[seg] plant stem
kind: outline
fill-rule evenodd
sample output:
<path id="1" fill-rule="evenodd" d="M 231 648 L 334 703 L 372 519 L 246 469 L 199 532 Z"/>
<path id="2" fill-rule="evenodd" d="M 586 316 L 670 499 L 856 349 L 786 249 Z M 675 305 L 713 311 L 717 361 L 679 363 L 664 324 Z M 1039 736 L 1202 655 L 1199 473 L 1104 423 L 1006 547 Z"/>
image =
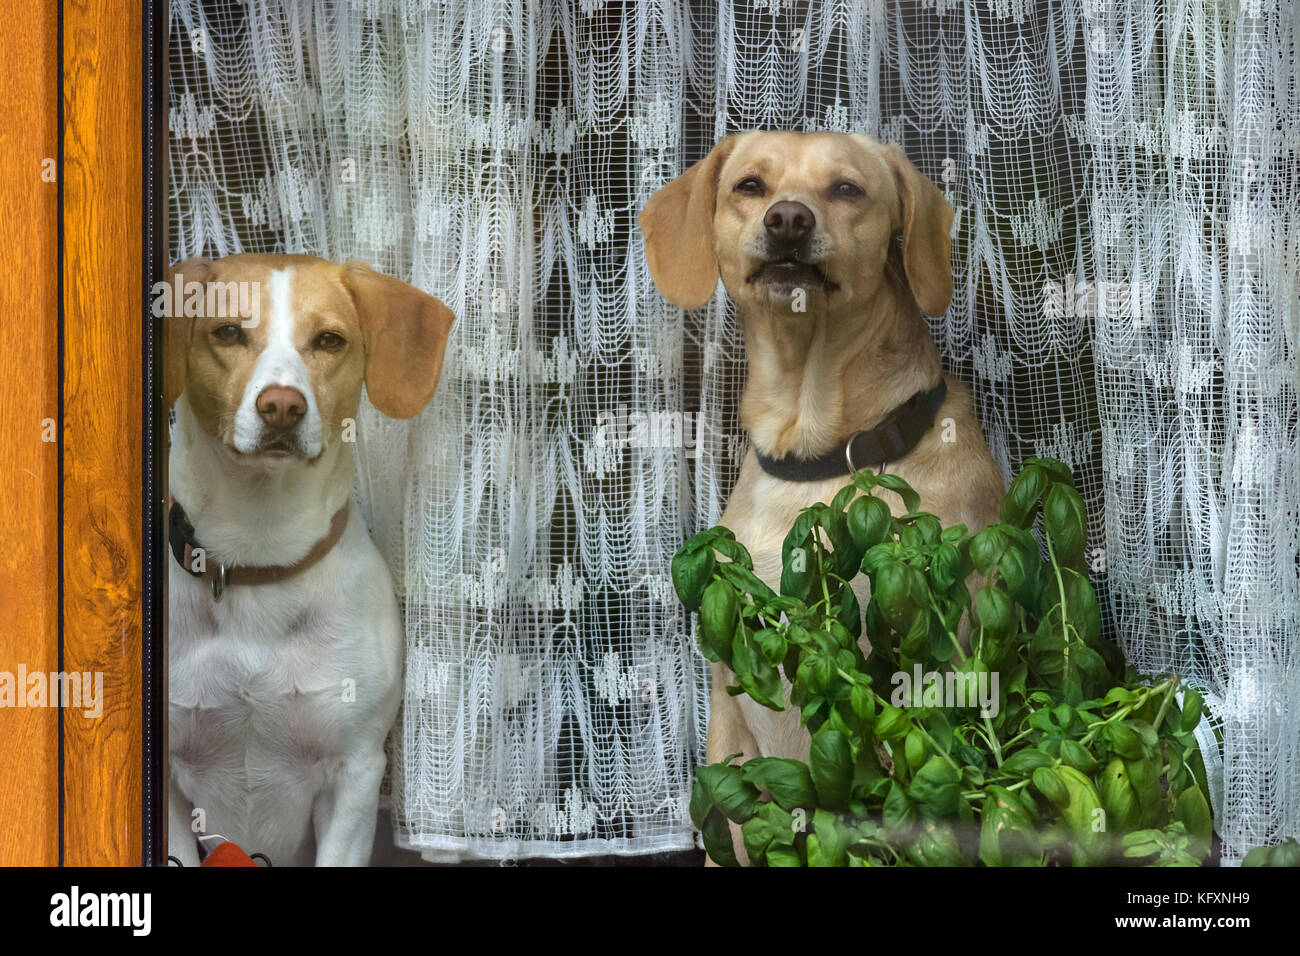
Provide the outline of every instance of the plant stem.
<path id="1" fill-rule="evenodd" d="M 831 609 L 830 598 L 823 563 L 822 550 L 817 540 L 814 540 L 814 545 L 817 549 L 818 571 L 823 593 L 823 597 L 829 614 Z"/>
<path id="2" fill-rule="evenodd" d="M 961 646 L 955 633 L 945 627 L 945 632 L 952 643 L 961 661 L 963 662 L 968 658 Z M 938 617 L 941 622 L 944 620 L 943 616 L 932 592 L 929 597 L 929 603 L 932 610 Z"/>
<path id="3" fill-rule="evenodd" d="M 1121 707 L 1109 718 L 1089 724 L 1089 732 L 1080 740 L 1080 744 L 1086 747 L 1105 725 L 1128 716 L 1133 711 L 1145 705 L 1149 699 L 1152 693 L 1163 693 L 1165 697 L 1156 720 L 1162 719 L 1169 702 L 1172 698 L 1172 691 L 1177 685 L 1179 678 L 1175 675 L 1163 684 L 1153 688 L 1143 688 L 1140 698 Z"/>
<path id="4" fill-rule="evenodd" d="M 1008 740 L 1005 745 L 1009 747 L 1024 737 L 1034 732 L 1035 728 L 1029 727 Z"/>
<path id="5" fill-rule="evenodd" d="M 1168 689 L 1160 706 L 1153 724 L 1154 728 L 1159 732 L 1161 724 L 1169 706 L 1173 699 L 1174 693 L 1179 682 L 1178 674 L 1174 673 L 1168 682 Z"/>
<path id="6" fill-rule="evenodd" d="M 992 724 L 991 718 L 986 715 L 981 715 L 985 726 L 988 732 L 988 739 L 992 746 L 994 756 L 999 769 L 1003 763 L 1002 751 Z"/>
<path id="7" fill-rule="evenodd" d="M 1066 609 L 1066 597 L 1060 568 L 1055 556 L 1051 534 L 1044 519 L 1044 535 L 1053 569 L 1057 581 L 1060 598 L 1062 633 L 1064 643 L 1062 681 L 1069 678 L 1069 648 L 1070 644 L 1069 633 L 1067 624 L 1068 620 Z"/>

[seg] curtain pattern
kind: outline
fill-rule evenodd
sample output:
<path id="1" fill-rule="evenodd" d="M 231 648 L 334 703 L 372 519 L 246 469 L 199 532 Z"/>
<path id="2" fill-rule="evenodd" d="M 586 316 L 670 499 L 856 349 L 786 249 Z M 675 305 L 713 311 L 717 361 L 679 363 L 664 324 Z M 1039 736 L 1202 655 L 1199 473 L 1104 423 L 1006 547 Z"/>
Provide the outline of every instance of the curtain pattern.
<path id="1" fill-rule="evenodd" d="M 1202 685 L 1222 743 L 1222 784 L 1215 803 L 1225 862 L 1236 862 L 1247 849 L 1300 834 L 1300 431 L 1297 426 L 1300 308 L 1300 7 L 1291 2 L 1130 2 L 1095 4 L 1088 22 L 1089 95 L 1086 136 L 1094 157 L 1091 190 L 1093 260 L 1097 281 L 1132 287 L 1138 308 L 1104 315 L 1097 322 L 1098 388 L 1102 411 L 1107 568 L 1122 639 L 1132 661 L 1145 671 L 1175 670 Z"/>
<path id="2" fill-rule="evenodd" d="M 648 197 L 728 133 L 753 128 L 858 130 L 898 143 L 953 203 L 954 303 L 931 327 L 949 369 L 973 384 L 989 445 L 1006 476 L 1031 454 L 1068 462 L 1090 507 L 1094 580 L 1109 599 L 1109 628 L 1140 666 L 1178 669 L 1206 688 L 1223 741 L 1224 788 L 1218 811 L 1229 862 L 1251 845 L 1297 831 L 1298 484 L 1297 451 L 1297 217 L 1300 204 L 1297 12 L 1293 3 L 1198 0 L 603 2 L 599 0 L 371 0 L 353 3 L 171 0 L 171 256 L 271 250 L 363 259 L 442 298 L 458 315 L 438 397 L 410 424 L 364 410 L 357 450 L 360 500 L 404 598 L 408 652 L 404 714 L 394 733 L 391 790 L 399 842 L 436 859 L 638 853 L 692 846 L 686 803 L 707 720 L 706 672 L 668 578 L 668 560 L 682 540 L 720 515 L 746 443 L 736 415 L 744 348 L 724 294 L 688 316 L 659 299 L 648 275 L 634 216 Z"/>

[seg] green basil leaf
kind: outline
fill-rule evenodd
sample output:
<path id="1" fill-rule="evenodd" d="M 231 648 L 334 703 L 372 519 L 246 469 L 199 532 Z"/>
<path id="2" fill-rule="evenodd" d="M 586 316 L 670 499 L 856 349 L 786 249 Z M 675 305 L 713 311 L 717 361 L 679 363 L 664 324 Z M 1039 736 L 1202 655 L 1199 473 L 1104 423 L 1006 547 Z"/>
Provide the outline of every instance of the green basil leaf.
<path id="1" fill-rule="evenodd" d="M 1061 483 L 1051 485 L 1043 504 L 1043 512 L 1046 529 L 1052 540 L 1052 547 L 1058 564 L 1065 568 L 1079 566 L 1083 556 L 1086 539 L 1086 511 L 1081 497 L 1071 486 Z"/>
<path id="2" fill-rule="evenodd" d="M 1031 551 L 1018 546 L 1009 546 L 1002 555 L 998 563 L 998 569 L 1004 586 L 1010 595 L 1021 603 L 1028 603 L 1029 593 L 1037 582 L 1036 574 L 1041 564 L 1036 551 Z"/>
<path id="3" fill-rule="evenodd" d="M 697 786 L 704 789 L 710 804 L 731 820 L 741 823 L 753 816 L 757 810 L 759 793 L 755 786 L 744 779 L 741 766 L 720 763 L 698 767 L 696 774 Z"/>
<path id="4" fill-rule="evenodd" d="M 783 563 L 780 590 L 781 595 L 802 600 L 807 600 L 816 572 L 817 559 L 811 534 L 806 534 L 803 539 L 792 546 L 785 547 L 783 553 Z"/>
<path id="5" fill-rule="evenodd" d="M 1143 757 L 1142 742 L 1136 733 L 1125 723 L 1121 721 L 1112 721 L 1105 726 L 1102 735 L 1116 754 L 1127 759 L 1139 759 Z"/>
<path id="6" fill-rule="evenodd" d="M 768 867 L 805 867 L 804 861 L 795 846 L 772 846 L 768 851 L 766 858 Z"/>
<path id="7" fill-rule="evenodd" d="M 896 779 L 891 781 L 890 787 L 883 803 L 882 814 L 882 823 L 888 834 L 895 838 L 908 839 L 916 818 L 916 811 L 903 786 Z"/>
<path id="8" fill-rule="evenodd" d="M 835 677 L 836 662 L 830 654 L 809 652 L 804 654 L 797 670 L 795 684 L 815 694 L 827 694 Z"/>
<path id="9" fill-rule="evenodd" d="M 1048 472 L 1041 467 L 1032 465 L 1022 469 L 1020 473 L 1015 477 L 1002 501 L 1000 509 L 1000 520 L 1019 527 L 1026 527 L 1032 523 L 1038 507 L 1040 499 L 1050 484 Z"/>
<path id="10" fill-rule="evenodd" d="M 854 686 L 850 692 L 850 705 L 857 716 L 868 726 L 872 725 L 875 719 L 876 708 L 874 695 L 869 686 L 859 684 Z"/>
<path id="11" fill-rule="evenodd" d="M 857 571 L 861 560 L 866 549 L 858 546 L 851 537 L 844 514 L 828 510 L 823 514 L 819 523 L 826 530 L 826 536 L 830 543 L 831 552 L 829 562 L 829 570 L 845 580 L 850 579 Z"/>
<path id="12" fill-rule="evenodd" d="M 973 536 L 970 545 L 970 557 L 974 567 L 979 573 L 988 576 L 1000 561 L 1008 546 L 1007 534 L 998 525 L 990 525 Z"/>
<path id="13" fill-rule="evenodd" d="M 785 758 L 755 758 L 745 762 L 741 768 L 746 780 L 755 786 L 770 793 L 774 801 L 785 810 L 809 809 L 817 805 L 817 797 L 808 767 L 799 761 Z"/>
<path id="14" fill-rule="evenodd" d="M 703 785 L 697 778 L 692 788 L 689 806 L 689 813 L 692 824 L 698 829 L 702 828 L 709 813 L 714 807 L 710 790 Z"/>
<path id="15" fill-rule="evenodd" d="M 929 746 L 918 728 L 914 728 L 907 735 L 905 739 L 905 755 L 908 767 L 913 771 L 918 771 L 929 757 Z"/>
<path id="16" fill-rule="evenodd" d="M 849 832 L 837 816 L 823 809 L 817 809 L 814 814 L 813 823 L 813 832 L 808 839 L 808 866 L 813 867 L 839 867 L 847 865 L 847 850 L 849 839 Z"/>
<path id="17" fill-rule="evenodd" d="M 757 702 L 771 710 L 784 711 L 786 706 L 784 691 L 777 668 L 766 657 L 751 633 L 744 626 L 736 627 L 732 649 L 731 664 L 741 688 Z"/>
<path id="18" fill-rule="evenodd" d="M 865 551 L 884 542 L 889 532 L 892 517 L 888 505 L 880 498 L 873 496 L 863 496 L 854 500 L 846 512 L 847 527 L 854 543 Z"/>
<path id="19" fill-rule="evenodd" d="M 733 587 L 723 580 L 714 580 L 705 588 L 700 608 L 700 619 L 698 631 L 699 642 L 702 652 L 708 659 L 730 664 L 733 640 L 740 611 L 739 603 Z"/>
<path id="20" fill-rule="evenodd" d="M 793 846 L 795 831 L 792 815 L 777 803 L 760 803 L 756 814 L 741 826 L 742 840 L 752 866 L 769 865 L 768 855 L 771 850 Z"/>
<path id="21" fill-rule="evenodd" d="M 964 866 L 966 861 L 962 854 L 955 834 L 950 824 L 926 821 L 921 824 L 916 840 L 907 847 L 907 856 L 919 866 Z"/>
<path id="22" fill-rule="evenodd" d="M 814 787 L 822 806 L 839 809 L 848 805 L 854 768 L 849 742 L 843 734 L 831 728 L 825 728 L 812 735 L 809 766 Z"/>
<path id="23" fill-rule="evenodd" d="M 1095 592 L 1089 579 L 1084 575 L 1064 567 L 1061 570 L 1066 596 L 1065 607 L 1070 620 L 1079 632 L 1085 644 L 1092 645 L 1097 641 L 1100 635 L 1100 611 Z M 1104 674 L 1104 663 L 1098 660 Z"/>
<path id="24" fill-rule="evenodd" d="M 788 645 L 786 639 L 777 628 L 765 628 L 755 633 L 755 638 L 765 659 L 774 666 L 781 664 L 784 660 L 788 651 Z"/>
<path id="25" fill-rule="evenodd" d="M 1182 713 L 1180 728 L 1183 732 L 1191 733 L 1199 723 L 1203 712 L 1203 699 L 1200 693 L 1192 688 L 1188 688 L 1184 693 Z"/>
<path id="26" fill-rule="evenodd" d="M 1040 767 L 1033 771 L 1031 777 L 1033 785 L 1047 800 L 1059 808 L 1064 807 L 1069 801 L 1069 792 L 1056 767 Z"/>
<path id="27" fill-rule="evenodd" d="M 877 737 L 885 741 L 891 741 L 902 737 L 911 729 L 911 722 L 908 714 L 899 708 L 885 704 L 875 718 L 874 730 Z"/>
<path id="28" fill-rule="evenodd" d="M 717 574 L 732 585 L 738 591 L 752 595 L 756 603 L 763 603 L 777 598 L 776 594 L 749 569 L 738 563 L 732 562 L 722 562 L 717 564 L 716 569 Z"/>
<path id="29" fill-rule="evenodd" d="M 1112 760 L 1103 771 L 1100 780 L 1100 795 L 1107 817 L 1107 825 L 1110 832 L 1123 833 L 1140 824 L 1141 816 L 1136 794 L 1132 786 L 1122 759 L 1117 757 Z"/>
<path id="30" fill-rule="evenodd" d="M 917 512 L 920 507 L 920 497 L 903 478 L 895 474 L 881 474 L 876 476 L 876 484 L 880 487 L 886 488 L 899 494 L 907 512 Z"/>
<path id="31" fill-rule="evenodd" d="M 1266 867 L 1271 865 L 1272 846 L 1259 846 L 1248 851 L 1242 861 L 1241 866 L 1243 868 Z"/>
<path id="32" fill-rule="evenodd" d="M 1145 826 L 1162 823 L 1163 792 L 1159 782 L 1159 768 L 1156 761 L 1150 757 L 1143 759 L 1124 759 L 1124 766 L 1137 799 L 1139 811 L 1141 815 L 1140 825 Z"/>
<path id="33" fill-rule="evenodd" d="M 716 562 L 712 548 L 707 546 L 694 550 L 689 550 L 690 541 L 674 555 L 670 565 L 670 572 L 674 587 L 683 605 L 692 612 L 699 610 L 703 593 L 711 578 Z"/>
<path id="34" fill-rule="evenodd" d="M 1210 851 L 1213 831 L 1210 809 L 1204 796 L 1198 787 L 1192 786 L 1181 793 L 1176 800 L 1175 819 L 1183 823 L 1194 839 L 1194 843 L 1190 850 L 1193 855 L 1203 859 Z"/>
<path id="35" fill-rule="evenodd" d="M 1113 687 L 1107 693 L 1102 701 L 1103 705 L 1119 704 L 1123 705 L 1136 701 L 1140 695 L 1139 691 L 1129 689 L 1121 687 Z"/>
<path id="36" fill-rule="evenodd" d="M 838 514 L 842 513 L 849 504 L 858 494 L 858 490 L 855 485 L 849 484 L 836 493 L 830 504 L 830 508 L 831 512 Z"/>
<path id="37" fill-rule="evenodd" d="M 951 586 L 963 577 L 962 559 L 960 551 L 952 543 L 942 543 L 936 551 L 930 565 L 930 575 L 936 591 L 943 593 L 948 591 Z"/>
<path id="38" fill-rule="evenodd" d="M 708 856 L 722 866 L 740 866 L 736 854 L 730 824 L 721 811 L 715 808 L 709 812 L 706 818 L 699 827 Z"/>
<path id="39" fill-rule="evenodd" d="M 837 621 L 843 624 L 856 643 L 856 639 L 861 636 L 863 623 L 861 608 L 853 588 L 847 584 L 842 587 L 836 603 L 835 612 Z"/>
<path id="40" fill-rule="evenodd" d="M 900 649 L 903 655 L 915 660 L 920 660 L 930 646 L 931 622 L 932 614 L 927 608 L 919 608 L 913 615 L 906 632 L 900 644 Z"/>
<path id="41" fill-rule="evenodd" d="M 1023 462 L 1022 467 L 1040 467 L 1049 472 L 1054 482 L 1064 482 L 1072 486 L 1075 484 L 1071 469 L 1059 460 L 1050 458 L 1030 457 Z"/>
<path id="42" fill-rule="evenodd" d="M 1066 738 L 1061 741 L 1060 754 L 1063 762 L 1086 774 L 1094 772 L 1098 766 L 1097 760 L 1077 740 Z"/>
<path id="43" fill-rule="evenodd" d="M 1050 767 L 1054 762 L 1050 756 L 1043 752 L 1034 748 L 1028 748 L 1019 751 L 1005 759 L 1000 769 L 1005 773 L 1020 777 L 1027 777 L 1040 767 Z"/>
<path id="44" fill-rule="evenodd" d="M 1004 640 L 1010 636 L 1017 624 L 1014 607 L 1010 597 L 1004 590 L 996 585 L 987 585 L 977 592 L 975 603 L 975 614 L 979 625 L 996 640 Z"/>
<path id="45" fill-rule="evenodd" d="M 912 523 L 919 533 L 922 547 L 928 550 L 936 548 L 941 542 L 942 524 L 936 516 L 926 513 L 919 513 L 912 519 Z"/>
<path id="46" fill-rule="evenodd" d="M 981 813 L 981 836 L 979 848 L 979 859 L 989 866 L 1036 866 L 1042 863 L 1041 841 L 1035 829 L 1034 823 L 1015 795 L 1002 786 L 989 785 Z"/>
<path id="47" fill-rule="evenodd" d="M 1289 837 L 1274 848 L 1271 857 L 1272 866 L 1283 867 L 1300 867 L 1300 845 L 1294 837 Z"/>
<path id="48" fill-rule="evenodd" d="M 935 818 L 949 817 L 956 812 L 961 790 L 961 778 L 956 769 L 942 755 L 934 754 L 915 775 L 909 789 L 910 796 L 919 812 L 928 817 Z"/>
<path id="49" fill-rule="evenodd" d="M 1109 676 L 1107 666 L 1103 658 L 1090 647 L 1075 647 L 1071 653 L 1071 663 L 1084 673 L 1088 678 L 1097 683 L 1103 683 L 1107 681 Z"/>
<path id="50" fill-rule="evenodd" d="M 1097 811 L 1102 809 L 1101 799 L 1089 778 L 1072 767 L 1062 766 L 1055 771 L 1068 793 L 1068 802 L 1060 807 L 1062 816 L 1070 828 L 1075 844 L 1076 851 L 1075 864 L 1090 864 L 1099 862 L 1099 856 L 1104 847 L 1106 835 L 1104 829 L 1099 828 L 1101 817 Z M 1078 851 L 1082 851 L 1082 860 Z"/>

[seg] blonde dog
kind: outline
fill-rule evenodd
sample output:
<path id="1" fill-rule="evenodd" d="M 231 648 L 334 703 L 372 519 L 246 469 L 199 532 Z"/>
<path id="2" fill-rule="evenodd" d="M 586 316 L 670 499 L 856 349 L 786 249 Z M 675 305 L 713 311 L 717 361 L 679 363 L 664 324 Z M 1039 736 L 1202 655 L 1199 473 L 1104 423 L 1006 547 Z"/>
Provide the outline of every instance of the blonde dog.
<path id="1" fill-rule="evenodd" d="M 729 137 L 650 199 L 639 218 L 652 277 L 661 294 L 683 309 L 699 308 L 714 295 L 719 278 L 736 304 L 744 335 L 748 369 L 740 416 L 752 442 L 721 520 L 750 551 L 758 575 L 774 588 L 780 584 L 782 542 L 802 508 L 830 498 L 849 482 L 850 469 L 887 467 L 919 492 L 923 510 L 976 531 L 996 519 L 1004 485 L 977 422 L 969 388 L 945 372 L 923 315 L 941 316 L 952 298 L 949 231 L 954 213 L 938 189 L 897 149 L 860 134 L 752 132 Z M 807 759 L 809 738 L 794 709 L 778 712 L 724 691 L 730 680 L 724 666 L 714 663 L 707 751 L 709 763 L 733 754 Z M 865 578 L 858 578 L 859 601 L 866 606 Z M 896 495 L 885 495 L 897 514 L 903 509 Z M 745 853 L 733 826 L 738 855 Z"/>

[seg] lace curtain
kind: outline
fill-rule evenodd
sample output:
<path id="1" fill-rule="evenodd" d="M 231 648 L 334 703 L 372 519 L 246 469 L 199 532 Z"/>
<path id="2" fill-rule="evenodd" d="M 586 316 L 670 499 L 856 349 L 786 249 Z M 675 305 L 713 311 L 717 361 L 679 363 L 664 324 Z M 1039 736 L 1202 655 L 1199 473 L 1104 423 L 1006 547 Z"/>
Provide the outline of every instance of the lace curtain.
<path id="1" fill-rule="evenodd" d="M 752 128 L 853 129 L 898 142 L 953 203 L 954 303 L 932 327 L 949 369 L 973 384 L 990 448 L 1007 476 L 1030 454 L 1070 463 L 1091 510 L 1092 571 L 1110 612 L 1107 626 L 1141 667 L 1176 668 L 1206 689 L 1222 747 L 1222 786 L 1215 805 L 1228 863 L 1250 846 L 1297 833 L 1300 723 L 1300 474 L 1297 424 L 1300 198 L 1299 12 L 1292 2 L 1189 0 L 867 0 L 699 2 L 676 0 L 357 0 L 353 3 L 171 0 L 171 257 L 259 250 L 361 258 L 444 299 L 459 316 L 434 405 L 409 424 L 362 412 L 358 495 L 404 599 L 408 650 L 404 713 L 393 735 L 391 794 L 398 843 L 436 860 L 639 853 L 693 846 L 686 806 L 707 720 L 706 671 L 669 583 L 668 562 L 681 540 L 719 516 L 746 442 L 736 416 L 744 352 L 724 295 L 689 315 L 660 300 L 648 275 L 634 217 L 647 198 L 729 132 Z"/>

